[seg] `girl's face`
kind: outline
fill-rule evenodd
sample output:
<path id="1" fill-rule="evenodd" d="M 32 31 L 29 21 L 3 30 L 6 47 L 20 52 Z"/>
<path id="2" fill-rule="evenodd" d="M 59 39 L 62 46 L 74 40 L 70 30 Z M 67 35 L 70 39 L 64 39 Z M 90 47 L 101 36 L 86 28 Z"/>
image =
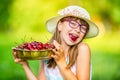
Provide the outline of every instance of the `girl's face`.
<path id="1" fill-rule="evenodd" d="M 87 32 L 88 30 L 88 26 L 84 25 L 82 21 L 81 23 L 81 20 L 77 18 L 78 19 L 74 18 L 68 18 L 70 17 L 66 18 L 63 18 L 63 20 L 59 21 L 58 25 L 58 29 L 60 32 L 60 34 L 62 42 L 64 42 L 68 45 L 72 45 L 71 46 L 76 44 L 80 42 L 83 38 Z"/>

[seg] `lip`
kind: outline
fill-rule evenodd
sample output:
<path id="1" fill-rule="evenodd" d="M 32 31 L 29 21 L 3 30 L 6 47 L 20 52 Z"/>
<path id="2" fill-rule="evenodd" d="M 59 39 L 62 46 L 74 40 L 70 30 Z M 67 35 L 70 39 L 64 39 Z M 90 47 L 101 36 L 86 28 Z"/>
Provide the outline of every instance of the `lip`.
<path id="1" fill-rule="evenodd" d="M 79 37 L 77 34 L 73 33 L 69 33 L 69 37 L 72 42 L 75 42 Z"/>

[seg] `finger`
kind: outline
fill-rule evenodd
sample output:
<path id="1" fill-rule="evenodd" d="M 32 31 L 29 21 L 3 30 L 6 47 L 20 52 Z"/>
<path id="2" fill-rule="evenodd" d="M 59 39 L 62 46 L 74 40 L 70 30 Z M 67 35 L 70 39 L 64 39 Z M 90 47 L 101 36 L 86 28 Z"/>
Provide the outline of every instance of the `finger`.
<path id="1" fill-rule="evenodd" d="M 51 55 L 52 58 L 57 59 L 57 56 L 55 55 Z"/>
<path id="2" fill-rule="evenodd" d="M 59 50 L 62 54 L 64 52 L 62 48 L 59 49 Z"/>
<path id="3" fill-rule="evenodd" d="M 55 53 L 53 54 L 59 56 L 60 54 L 56 49 L 52 49 L 53 52 Z"/>
<path id="4" fill-rule="evenodd" d="M 16 57 L 14 61 L 17 63 L 22 61 L 22 59 L 17 58 Z"/>
<path id="5" fill-rule="evenodd" d="M 59 50 L 55 49 L 52 49 L 52 50 L 55 54 L 56 52 L 63 53 L 63 49 L 61 47 Z"/>
<path id="6" fill-rule="evenodd" d="M 61 45 L 55 40 L 54 39 L 53 43 L 57 50 L 59 50 Z"/>
<path id="7" fill-rule="evenodd" d="M 16 52 L 14 51 L 12 52 L 13 54 L 14 60 L 16 57 Z"/>
<path id="8" fill-rule="evenodd" d="M 13 47 L 12 52 L 13 56 L 15 51 Z"/>
<path id="9" fill-rule="evenodd" d="M 19 58 L 17 56 L 17 52 L 12 53 L 14 54 L 14 58 Z"/>
<path id="10" fill-rule="evenodd" d="M 55 54 L 57 51 L 56 49 L 52 49 L 52 50 Z"/>
<path id="11" fill-rule="evenodd" d="M 12 54 L 14 52 L 14 48 L 12 48 Z"/>

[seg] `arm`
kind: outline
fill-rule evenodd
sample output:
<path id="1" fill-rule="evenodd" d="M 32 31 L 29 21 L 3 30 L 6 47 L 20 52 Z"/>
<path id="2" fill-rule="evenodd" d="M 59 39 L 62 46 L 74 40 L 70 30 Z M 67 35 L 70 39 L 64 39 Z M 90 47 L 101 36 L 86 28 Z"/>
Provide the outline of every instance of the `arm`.
<path id="1" fill-rule="evenodd" d="M 31 70 L 28 64 L 26 63 L 24 64 L 22 64 L 22 66 L 25 72 L 28 79 L 29 80 L 38 80 Z"/>
<path id="2" fill-rule="evenodd" d="M 25 72 L 28 79 L 29 80 L 37 80 L 37 79 L 31 70 L 29 66 L 27 61 L 25 60 L 20 59 L 17 57 L 17 53 L 13 50 L 13 54 L 15 63 L 21 64 L 21 65 L 23 68 Z"/>
<path id="3" fill-rule="evenodd" d="M 67 65 L 65 57 L 64 52 L 61 45 L 60 45 L 55 41 L 54 40 L 54 44 L 56 48 L 57 49 L 53 49 L 53 51 L 55 54 L 56 55 L 52 55 L 52 56 L 56 62 L 58 67 L 60 71 L 62 76 L 63 76 L 64 80 L 77 80 L 77 78 L 75 74 L 70 70 L 72 69 L 67 68 L 66 69 Z"/>
<path id="4" fill-rule="evenodd" d="M 90 80 L 90 50 L 88 46 L 89 45 L 84 44 L 86 43 L 82 43 L 78 45 L 78 55 L 76 65 L 76 75 L 78 79 L 79 80 Z"/>
<path id="5" fill-rule="evenodd" d="M 44 69 L 44 64 L 42 60 L 41 62 L 40 69 L 38 75 L 38 80 L 46 80 Z"/>
<path id="6" fill-rule="evenodd" d="M 76 75 L 74 75 L 70 69 L 68 69 L 64 68 L 68 65 L 65 63 L 59 63 L 58 65 L 61 72 L 65 80 L 90 80 L 90 50 L 88 46 L 84 43 L 80 43 L 78 46 L 78 54 L 76 62 Z"/>
<path id="7" fill-rule="evenodd" d="M 38 78 L 36 78 L 36 77 L 31 70 L 27 62 L 24 62 L 21 64 L 25 72 L 28 79 L 29 80 L 46 80 L 45 74 L 44 71 L 44 64 L 42 60 L 41 63 L 40 69 L 38 74 Z"/>
<path id="8" fill-rule="evenodd" d="M 71 70 L 70 68 L 66 68 L 67 64 L 65 63 L 63 63 L 59 64 L 61 63 L 57 64 L 62 75 L 64 79 L 65 80 L 78 80 L 76 76 Z"/>
<path id="9" fill-rule="evenodd" d="M 68 69 L 64 68 L 68 65 L 65 63 L 63 63 L 59 64 L 59 68 L 65 80 L 90 80 L 90 49 L 89 48 L 86 44 L 82 43 L 78 45 L 78 54 L 76 62 L 76 75 L 74 75 L 70 69 Z"/>

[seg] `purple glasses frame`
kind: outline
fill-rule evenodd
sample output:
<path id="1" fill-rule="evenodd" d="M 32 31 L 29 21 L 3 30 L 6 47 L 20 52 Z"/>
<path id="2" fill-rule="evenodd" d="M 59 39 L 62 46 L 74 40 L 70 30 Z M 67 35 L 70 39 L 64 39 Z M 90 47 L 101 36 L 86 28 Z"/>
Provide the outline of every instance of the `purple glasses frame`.
<path id="1" fill-rule="evenodd" d="M 74 29 L 78 27 L 79 27 L 80 30 L 84 35 L 87 31 L 88 33 L 88 29 L 87 26 L 81 24 L 75 20 L 70 19 L 66 19 L 63 21 L 68 21 L 69 22 L 69 26 Z M 74 25 L 75 22 L 75 27 Z M 73 21 L 73 22 L 72 23 L 72 21 Z M 76 26 L 76 24 L 77 24 L 77 25 Z"/>

